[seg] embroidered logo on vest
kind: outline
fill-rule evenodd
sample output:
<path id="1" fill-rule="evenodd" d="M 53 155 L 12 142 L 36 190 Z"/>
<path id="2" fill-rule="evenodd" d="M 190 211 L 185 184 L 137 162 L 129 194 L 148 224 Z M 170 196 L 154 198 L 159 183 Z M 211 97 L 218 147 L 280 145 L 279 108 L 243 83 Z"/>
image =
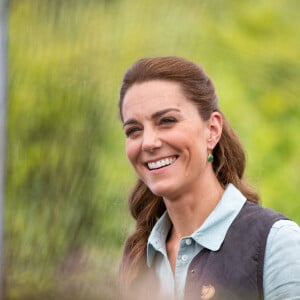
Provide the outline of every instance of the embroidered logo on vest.
<path id="1" fill-rule="evenodd" d="M 204 285 L 203 287 L 202 285 L 201 296 L 201 300 L 208 300 L 213 299 L 213 298 L 215 294 L 215 288 L 211 285 Z"/>

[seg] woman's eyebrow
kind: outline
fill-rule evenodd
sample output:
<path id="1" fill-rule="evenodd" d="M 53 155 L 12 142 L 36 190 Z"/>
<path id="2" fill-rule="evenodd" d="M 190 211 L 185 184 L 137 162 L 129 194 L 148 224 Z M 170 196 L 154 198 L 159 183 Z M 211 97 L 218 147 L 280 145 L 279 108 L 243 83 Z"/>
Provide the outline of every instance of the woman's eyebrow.
<path id="1" fill-rule="evenodd" d="M 151 119 L 156 119 L 169 112 L 172 111 L 180 112 L 180 110 L 176 108 L 169 108 L 156 112 L 155 113 L 151 115 Z"/>
<path id="2" fill-rule="evenodd" d="M 151 119 L 156 119 L 169 112 L 172 111 L 180 112 L 180 110 L 176 108 L 166 108 L 168 109 L 161 110 L 156 112 L 151 115 Z M 139 122 L 133 118 L 128 120 L 123 123 L 123 128 L 128 125 L 132 124 L 136 124 Z"/>
<path id="3" fill-rule="evenodd" d="M 137 124 L 138 122 L 134 119 L 130 119 L 126 121 L 123 123 L 123 128 L 127 125 L 133 124 Z"/>

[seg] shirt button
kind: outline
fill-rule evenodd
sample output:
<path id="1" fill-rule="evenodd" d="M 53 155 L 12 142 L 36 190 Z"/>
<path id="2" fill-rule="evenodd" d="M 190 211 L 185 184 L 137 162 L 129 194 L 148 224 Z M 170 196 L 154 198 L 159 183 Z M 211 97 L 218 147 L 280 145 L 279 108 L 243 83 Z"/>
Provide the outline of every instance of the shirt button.
<path id="1" fill-rule="evenodd" d="M 192 244 L 192 240 L 189 238 L 185 240 L 185 244 L 187 245 L 191 245 Z"/>
<path id="2" fill-rule="evenodd" d="M 188 259 L 188 255 L 182 255 L 182 259 L 181 257 L 182 261 L 186 261 Z"/>

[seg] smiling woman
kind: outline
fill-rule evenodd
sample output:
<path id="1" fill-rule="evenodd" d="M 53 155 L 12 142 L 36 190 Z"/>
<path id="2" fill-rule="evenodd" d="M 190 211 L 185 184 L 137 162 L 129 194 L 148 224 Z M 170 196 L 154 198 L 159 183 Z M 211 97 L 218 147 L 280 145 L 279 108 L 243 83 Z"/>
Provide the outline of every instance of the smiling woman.
<path id="1" fill-rule="evenodd" d="M 207 188 L 216 180 L 213 170 L 207 160 L 208 152 L 212 151 L 221 136 L 222 126 L 222 118 L 220 112 L 213 112 L 209 120 L 203 121 L 200 117 L 195 104 L 185 99 L 178 83 L 166 81 L 157 81 L 153 80 L 132 86 L 127 92 L 123 101 L 123 108 L 124 128 L 127 136 L 126 143 L 126 151 L 129 159 L 139 177 L 155 195 L 164 197 L 165 201 L 173 201 L 189 193 L 198 194 L 198 189 Z M 211 186 L 214 192 L 219 184 Z"/>
<path id="2" fill-rule="evenodd" d="M 119 109 L 126 137 L 126 154 L 138 177 L 138 181 L 129 199 L 130 210 L 136 221 L 136 229 L 126 241 L 120 271 L 120 280 L 122 297 L 129 299 L 284 299 L 300 294 L 300 258 L 295 254 L 300 252 L 300 231 L 297 225 L 280 214 L 264 208 L 257 204 L 258 196 L 244 181 L 245 155 L 238 138 L 219 109 L 214 87 L 211 81 L 199 66 L 185 59 L 176 57 L 143 58 L 134 64 L 125 75 L 120 94 Z M 286 274 L 293 274 L 288 281 Z M 278 257 L 287 257 L 284 261 Z"/>

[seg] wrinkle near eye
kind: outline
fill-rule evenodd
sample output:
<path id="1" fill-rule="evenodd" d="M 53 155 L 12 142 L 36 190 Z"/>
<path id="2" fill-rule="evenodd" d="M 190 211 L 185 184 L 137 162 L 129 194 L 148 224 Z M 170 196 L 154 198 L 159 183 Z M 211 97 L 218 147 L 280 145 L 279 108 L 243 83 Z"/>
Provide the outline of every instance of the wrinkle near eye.
<path id="1" fill-rule="evenodd" d="M 128 137 L 133 137 L 137 136 L 142 129 L 138 127 L 132 127 L 125 130 L 125 135 Z"/>
<path id="2" fill-rule="evenodd" d="M 177 122 L 177 119 L 173 117 L 165 117 L 161 119 L 159 123 L 162 124 L 171 124 Z"/>

